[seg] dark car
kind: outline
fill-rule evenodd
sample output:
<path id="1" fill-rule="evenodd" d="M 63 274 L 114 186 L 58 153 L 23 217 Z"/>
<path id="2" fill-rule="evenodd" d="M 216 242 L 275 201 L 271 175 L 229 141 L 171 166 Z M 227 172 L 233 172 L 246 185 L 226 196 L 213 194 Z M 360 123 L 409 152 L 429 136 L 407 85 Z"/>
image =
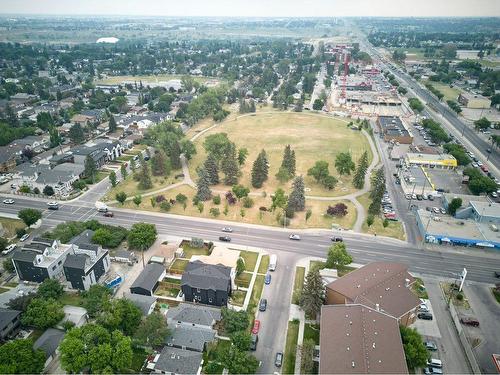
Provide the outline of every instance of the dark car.
<path id="1" fill-rule="evenodd" d="M 343 242 L 343 238 L 338 236 L 333 236 L 332 238 L 331 236 L 331 241 L 336 242 Z"/>
<path id="2" fill-rule="evenodd" d="M 283 354 L 282 352 L 278 352 L 277 354 L 276 352 L 275 362 L 275 366 L 277 367 L 281 367 L 282 365 L 283 358 Z"/>
<path id="3" fill-rule="evenodd" d="M 424 344 L 427 350 L 432 351 L 437 351 L 437 346 L 435 342 L 431 341 L 425 341 Z"/>
<path id="4" fill-rule="evenodd" d="M 110 211 L 106 211 L 108 212 L 105 212 L 103 216 L 106 217 L 114 217 L 114 213 Z"/>
<path id="5" fill-rule="evenodd" d="M 228 236 L 222 236 L 218 238 L 220 239 L 218 240 L 225 242 L 231 242 L 231 238 Z"/>
<path id="6" fill-rule="evenodd" d="M 258 335 L 256 334 L 252 334 L 251 336 L 251 340 L 250 349 L 251 351 L 255 351 L 257 347 L 258 339 Z"/>
<path id="7" fill-rule="evenodd" d="M 417 314 L 417 316 L 418 318 L 424 320 L 433 320 L 433 317 L 431 313 L 429 312 L 421 312 Z"/>
<path id="8" fill-rule="evenodd" d="M 496 278 L 500 278 L 500 271 L 495 271 L 494 274 Z"/>
<path id="9" fill-rule="evenodd" d="M 259 305 L 259 311 L 262 311 L 260 312 L 266 311 L 267 307 L 267 299 L 261 299 Z"/>
<path id="10" fill-rule="evenodd" d="M 466 317 L 462 317 L 461 319 L 460 317 L 460 322 L 465 325 L 474 326 L 472 327 L 477 327 L 480 325 L 478 320 L 474 319 L 476 318 Z"/>
<path id="11" fill-rule="evenodd" d="M 268 285 L 271 283 L 271 274 L 269 273 L 268 272 L 265 276 L 265 284 Z"/>

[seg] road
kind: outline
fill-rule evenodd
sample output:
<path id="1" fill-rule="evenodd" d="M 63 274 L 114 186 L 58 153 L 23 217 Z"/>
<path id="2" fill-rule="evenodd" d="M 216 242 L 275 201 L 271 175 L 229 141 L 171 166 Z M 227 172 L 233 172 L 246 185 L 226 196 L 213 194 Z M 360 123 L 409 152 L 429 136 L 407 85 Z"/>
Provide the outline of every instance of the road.
<path id="1" fill-rule="evenodd" d="M 47 211 L 45 201 L 16 197 L 15 205 L 3 205 L 1 211 L 15 215 L 22 208 L 35 208 L 43 210 L 43 227 L 48 229 L 62 222 L 95 219 L 110 224 L 128 227 L 137 222 L 147 222 L 155 224 L 159 233 L 185 237 L 201 237 L 209 241 L 217 241 L 221 233 L 221 227 L 228 224 L 232 226 L 235 232 L 230 235 L 234 243 L 245 246 L 251 246 L 303 256 L 312 256 L 325 257 L 327 249 L 331 243 L 330 238 L 332 231 L 321 229 L 316 230 L 294 231 L 301 234 L 301 241 L 291 241 L 288 237 L 292 230 L 252 225 L 243 225 L 215 220 L 186 217 L 178 215 L 153 213 L 115 208 L 115 218 L 104 218 L 95 208 L 74 203 L 61 203 L 58 211 Z M 345 231 L 341 233 L 355 262 L 363 264 L 375 261 L 393 261 L 407 264 L 412 272 L 429 275 L 447 277 L 452 273 L 460 273 L 465 266 L 468 270 L 468 280 L 493 284 L 497 281 L 494 277 L 494 271 L 500 270 L 500 256 L 493 252 L 484 252 L 472 249 L 461 252 L 444 249 L 436 250 L 421 249 L 402 241 Z"/>

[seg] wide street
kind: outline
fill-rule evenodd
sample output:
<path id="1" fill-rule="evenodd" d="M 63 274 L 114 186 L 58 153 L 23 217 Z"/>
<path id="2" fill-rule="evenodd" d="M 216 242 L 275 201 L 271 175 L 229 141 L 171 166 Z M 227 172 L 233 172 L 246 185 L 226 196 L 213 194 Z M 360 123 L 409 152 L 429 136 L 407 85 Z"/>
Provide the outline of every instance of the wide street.
<path id="1" fill-rule="evenodd" d="M 297 254 L 303 256 L 325 257 L 327 249 L 331 243 L 330 238 L 332 231 L 322 229 L 314 230 L 296 231 L 253 225 L 244 225 L 213 220 L 114 208 L 115 218 L 107 218 L 98 213 L 95 207 L 78 203 L 61 203 L 59 211 L 47 211 L 45 201 L 16 197 L 14 205 L 2 205 L 2 212 L 16 215 L 20 209 L 29 207 L 43 210 L 43 227 L 48 229 L 62 222 L 94 219 L 111 224 L 128 227 L 137 222 L 146 222 L 155 224 L 159 233 L 190 238 L 199 237 L 209 241 L 217 241 L 221 233 L 221 228 L 229 223 L 235 231 L 231 235 L 232 241 L 238 245 L 258 247 L 277 253 L 279 257 L 288 254 Z M 393 261 L 408 264 L 411 271 L 422 274 L 445 277 L 451 277 L 466 267 L 469 273 L 467 280 L 495 284 L 494 271 L 500 270 L 500 258 L 497 253 L 471 249 L 456 251 L 450 249 L 430 250 L 420 249 L 402 241 L 345 231 L 341 233 L 356 263 L 362 264 L 377 261 Z M 295 232 L 301 235 L 301 241 L 290 241 L 288 235 Z"/>

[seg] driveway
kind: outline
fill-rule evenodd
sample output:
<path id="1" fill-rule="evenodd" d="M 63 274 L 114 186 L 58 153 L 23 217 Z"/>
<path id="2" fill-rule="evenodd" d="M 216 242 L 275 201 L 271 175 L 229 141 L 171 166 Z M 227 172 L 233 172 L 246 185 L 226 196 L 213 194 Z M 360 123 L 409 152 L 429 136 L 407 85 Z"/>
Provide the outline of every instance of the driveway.
<path id="1" fill-rule="evenodd" d="M 473 332 L 477 337 L 477 330 L 481 333 L 482 342 L 473 350 L 481 370 L 484 373 L 496 373 L 497 370 L 492 360 L 492 353 L 500 354 L 500 304 L 494 298 L 491 292 L 489 284 L 465 284 L 464 291 L 474 312 L 474 315 L 480 323 L 480 328 L 474 328 L 466 327 L 466 332 Z"/>

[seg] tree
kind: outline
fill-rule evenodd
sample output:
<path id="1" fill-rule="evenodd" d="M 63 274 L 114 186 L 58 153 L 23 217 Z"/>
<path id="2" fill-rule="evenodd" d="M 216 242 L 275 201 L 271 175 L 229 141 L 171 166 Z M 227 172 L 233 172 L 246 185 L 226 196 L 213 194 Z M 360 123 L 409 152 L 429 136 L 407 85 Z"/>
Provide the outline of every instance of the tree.
<path id="1" fill-rule="evenodd" d="M 85 138 L 83 130 L 80 124 L 76 122 L 70 129 L 68 133 L 68 135 L 71 141 L 76 144 L 79 144 L 83 142 Z"/>
<path id="2" fill-rule="evenodd" d="M 208 182 L 209 180 L 209 185 L 216 185 L 219 183 L 218 166 L 217 161 L 213 155 L 209 154 L 206 159 L 203 168 L 207 174 Z"/>
<path id="3" fill-rule="evenodd" d="M 101 314 L 97 318 L 97 322 L 110 331 L 119 330 L 129 337 L 135 332 L 141 321 L 142 312 L 131 300 L 119 298 L 121 299 L 112 299 Z"/>
<path id="4" fill-rule="evenodd" d="M 123 205 L 127 198 L 127 194 L 125 192 L 121 191 L 121 192 L 116 193 L 115 198 L 119 203 Z"/>
<path id="5" fill-rule="evenodd" d="M 212 193 L 209 186 L 210 184 L 210 177 L 208 173 L 205 169 L 202 168 L 198 173 L 199 173 L 199 177 L 197 183 L 197 192 L 196 196 L 198 200 L 205 201 L 212 199 L 211 198 Z"/>
<path id="6" fill-rule="evenodd" d="M 220 212 L 219 208 L 212 207 L 209 211 L 210 215 L 214 216 L 212 217 L 216 217 L 220 216 Z"/>
<path id="7" fill-rule="evenodd" d="M 61 145 L 62 141 L 62 139 L 56 127 L 52 126 L 49 129 L 49 133 L 50 147 L 53 148 L 54 148 Z"/>
<path id="8" fill-rule="evenodd" d="M 317 182 L 322 182 L 328 175 L 329 177 L 329 166 L 328 162 L 320 160 L 316 162 L 314 166 L 308 170 L 308 175 L 313 177 Z"/>
<path id="9" fill-rule="evenodd" d="M 297 176 L 292 185 L 292 191 L 289 197 L 288 202 L 288 206 L 287 210 L 289 209 L 294 212 L 303 211 L 305 208 L 305 190 L 304 181 L 302 176 Z"/>
<path id="10" fill-rule="evenodd" d="M 113 115 L 111 113 L 109 120 L 108 127 L 109 125 L 109 131 L 110 133 L 114 133 L 117 129 L 117 124 L 115 119 Z"/>
<path id="11" fill-rule="evenodd" d="M 305 218 L 306 222 L 309 220 L 312 215 L 312 211 L 313 210 L 309 209 L 306 211 L 306 215 Z"/>
<path id="12" fill-rule="evenodd" d="M 163 315 L 156 311 L 144 318 L 135 333 L 135 340 L 140 344 L 146 346 L 159 346 L 164 344 L 165 337 L 169 336 L 169 330 L 167 326 L 166 320 Z"/>
<path id="13" fill-rule="evenodd" d="M 226 331 L 229 333 L 234 333 L 234 332 L 246 330 L 249 324 L 249 317 L 247 312 L 243 310 L 239 311 L 233 310 L 223 307 L 221 311 L 222 315 L 222 321 Z"/>
<path id="14" fill-rule="evenodd" d="M 250 348 L 251 343 L 252 339 L 250 333 L 249 333 L 245 331 L 239 331 L 232 333 L 230 336 L 232 343 L 237 349 L 243 352 L 249 350 Z"/>
<path id="15" fill-rule="evenodd" d="M 196 155 L 197 152 L 196 147 L 192 141 L 185 139 L 181 141 L 181 146 L 180 144 L 182 154 L 184 154 L 184 155 L 187 160 L 191 160 L 192 156 Z"/>
<path id="16" fill-rule="evenodd" d="M 229 346 L 220 351 L 218 355 L 218 360 L 223 366 L 223 367 L 228 369 L 230 374 L 252 374 L 256 372 L 259 366 L 259 362 L 254 356 L 240 350 L 235 346 Z"/>
<path id="17" fill-rule="evenodd" d="M 104 246 L 112 240 L 112 234 L 109 229 L 105 228 L 98 228 L 94 233 L 91 239 L 93 243 L 98 244 L 102 246 Z"/>
<path id="18" fill-rule="evenodd" d="M 491 122 L 485 117 L 483 117 L 478 120 L 474 121 L 474 125 L 476 130 L 484 130 L 490 128 L 491 124 Z"/>
<path id="19" fill-rule="evenodd" d="M 226 133 L 216 133 L 206 137 L 203 145 L 208 155 L 213 155 L 214 158 L 219 162 L 229 155 L 231 153 L 231 149 L 235 146 L 228 138 Z"/>
<path id="20" fill-rule="evenodd" d="M 349 152 L 341 152 L 337 156 L 336 155 L 335 166 L 337 170 L 340 175 L 350 175 L 351 171 L 355 170 L 355 165 Z"/>
<path id="21" fill-rule="evenodd" d="M 283 209 L 287 206 L 288 198 L 283 189 L 280 188 L 279 187 L 271 198 L 272 200 L 271 211 L 273 211 L 277 208 L 279 208 Z"/>
<path id="22" fill-rule="evenodd" d="M 386 218 L 384 219 L 382 224 L 384 228 L 387 228 L 389 225 L 389 220 Z"/>
<path id="23" fill-rule="evenodd" d="M 25 224 L 28 227 L 34 224 L 39 220 L 42 218 L 42 213 L 40 210 L 29 208 L 25 208 L 27 209 L 23 209 L 18 212 L 18 218 L 22 220 Z"/>
<path id="24" fill-rule="evenodd" d="M 448 213 L 452 216 L 454 216 L 458 208 L 460 208 L 462 205 L 462 199 L 460 198 L 453 198 L 449 204 L 448 207 Z"/>
<path id="25" fill-rule="evenodd" d="M 109 176 L 110 184 L 111 182 L 112 187 L 115 187 L 117 184 L 117 177 L 115 172 L 113 171 L 112 171 Z"/>
<path id="26" fill-rule="evenodd" d="M 43 281 L 39 286 L 37 293 L 37 297 L 44 299 L 52 299 L 56 300 L 64 294 L 64 289 L 62 285 L 59 281 L 60 280 L 48 278 Z"/>
<path id="27" fill-rule="evenodd" d="M 301 307 L 305 312 L 307 317 L 315 318 L 319 312 L 323 303 L 325 296 L 325 288 L 321 277 L 319 271 L 318 267 L 314 267 L 307 273 L 305 284 L 300 296 L 300 300 L 299 303 Z"/>
<path id="28" fill-rule="evenodd" d="M 403 50 L 395 49 L 392 56 L 393 60 L 394 60 L 398 62 L 404 62 L 404 61 L 406 58 L 406 54 Z"/>
<path id="29" fill-rule="evenodd" d="M 178 141 L 174 141 L 172 145 L 169 156 L 170 158 L 170 163 L 173 169 L 180 169 L 182 166 L 180 157 L 181 153 L 181 149 Z"/>
<path id="30" fill-rule="evenodd" d="M 361 156 L 358 162 L 358 165 L 355 171 L 355 174 L 353 178 L 353 186 L 358 189 L 362 189 L 364 186 L 366 173 L 368 169 L 368 154 L 366 150 Z"/>
<path id="31" fill-rule="evenodd" d="M 134 196 L 133 201 L 134 204 L 138 207 L 142 202 L 142 196 L 138 194 L 139 195 Z"/>
<path id="32" fill-rule="evenodd" d="M 244 272 L 245 268 L 245 263 L 243 259 L 244 258 L 239 257 L 237 261 L 236 268 L 236 274 L 237 276 L 241 275 Z"/>
<path id="33" fill-rule="evenodd" d="M 249 153 L 247 148 L 240 148 L 238 151 L 238 162 L 240 166 L 244 164 Z"/>
<path id="34" fill-rule="evenodd" d="M 296 171 L 296 166 L 295 151 L 291 149 L 290 145 L 287 145 L 284 150 L 283 158 L 282 162 L 281 167 L 288 171 L 288 172 L 290 176 L 294 176 Z"/>
<path id="35" fill-rule="evenodd" d="M 224 184 L 231 186 L 237 184 L 239 171 L 239 166 L 236 154 L 236 150 L 234 144 L 230 145 L 228 153 L 222 161 L 221 164 L 221 169 L 225 175 L 224 180 Z"/>
<path id="36" fill-rule="evenodd" d="M 452 60 L 456 58 L 457 48 L 457 46 L 453 43 L 448 43 L 444 45 L 441 50 L 443 57 L 443 58 Z"/>
<path id="37" fill-rule="evenodd" d="M 369 214 L 367 217 L 366 222 L 368 227 L 372 227 L 370 226 L 373 225 L 374 221 L 374 216 L 373 214 Z"/>
<path id="38" fill-rule="evenodd" d="M 176 195 L 176 201 L 182 205 L 184 205 L 183 206 L 185 210 L 187 200 L 188 198 L 184 194 L 180 193 Z"/>
<path id="39" fill-rule="evenodd" d="M 141 223 L 135 223 L 130 230 L 127 238 L 128 242 L 130 248 L 139 250 L 144 251 L 151 247 L 156 240 L 157 236 L 157 232 L 155 224 Z"/>
<path id="40" fill-rule="evenodd" d="M 343 217 L 347 215 L 348 211 L 347 205 L 343 203 L 338 203 L 333 206 L 328 206 L 326 214 L 330 216 Z"/>
<path id="41" fill-rule="evenodd" d="M 313 361 L 314 356 L 315 344 L 314 340 L 310 339 L 305 339 L 300 349 L 300 374 L 312 374 L 314 369 L 314 359 Z"/>
<path id="42" fill-rule="evenodd" d="M 86 177 L 91 179 L 92 183 L 96 182 L 95 181 L 95 177 L 97 170 L 95 162 L 91 156 L 87 155 L 84 162 L 84 174 Z"/>
<path id="43" fill-rule="evenodd" d="M 31 193 L 31 189 L 28 185 L 24 184 L 21 187 L 20 185 L 19 192 L 27 194 Z"/>
<path id="44" fill-rule="evenodd" d="M 262 150 L 259 154 L 257 158 L 254 162 L 251 174 L 252 180 L 252 186 L 255 188 L 262 188 L 263 182 L 267 180 L 268 176 L 268 172 L 269 166 L 265 150 Z"/>
<path id="45" fill-rule="evenodd" d="M 315 101 L 313 103 L 313 110 L 322 110 L 322 109 L 324 105 L 324 103 L 321 99 L 317 98 L 319 99 L 315 99 Z"/>
<path id="46" fill-rule="evenodd" d="M 87 311 L 90 317 L 94 318 L 107 308 L 110 302 L 111 294 L 110 289 L 109 289 L 103 285 L 94 284 L 86 291 L 82 293 L 83 301 L 83 306 Z"/>
<path id="47" fill-rule="evenodd" d="M 414 112 L 419 113 L 423 111 L 424 107 L 424 106 L 421 101 L 417 98 L 409 98 L 408 101 L 410 107 Z"/>
<path id="48" fill-rule="evenodd" d="M 9 241 L 5 238 L 4 237 L 0 237 L 0 252 L 4 250 L 5 250 L 5 249 L 8 245 Z"/>
<path id="49" fill-rule="evenodd" d="M 250 189 L 242 185 L 234 185 L 232 188 L 232 192 L 234 193 L 238 200 L 239 200 L 242 198 L 247 197 L 250 191 Z"/>
<path id="50" fill-rule="evenodd" d="M 425 366 L 429 357 L 429 354 L 423 342 L 422 336 L 416 331 L 416 329 L 403 326 L 400 326 L 400 332 L 406 359 L 407 365 L 410 370 L 417 368 L 421 368 Z"/>
<path id="51" fill-rule="evenodd" d="M 53 196 L 55 194 L 54 190 L 51 185 L 46 185 L 43 190 L 43 194 L 47 196 Z"/>
<path id="52" fill-rule="evenodd" d="M 44 330 L 55 325 L 64 318 L 64 312 L 61 304 L 53 299 L 34 298 L 28 306 L 26 311 L 21 318 L 22 324 L 38 328 Z"/>
<path id="53" fill-rule="evenodd" d="M 122 180 L 125 180 L 128 174 L 127 171 L 126 167 L 123 163 L 120 168 L 120 172 L 122 177 Z"/>
<path id="54" fill-rule="evenodd" d="M 352 257 L 347 251 L 345 243 L 341 242 L 338 242 L 330 246 L 327 256 L 326 267 L 335 269 L 342 270 L 353 261 Z"/>
<path id="55" fill-rule="evenodd" d="M 287 182 L 292 177 L 290 173 L 286 168 L 282 167 L 280 167 L 278 172 L 275 176 L 281 184 L 282 183 Z"/>
<path id="56" fill-rule="evenodd" d="M 151 189 L 153 186 L 149 169 L 149 164 L 145 161 L 141 162 L 142 166 L 139 176 L 139 181 L 138 188 L 142 190 L 144 190 Z"/>
<path id="57" fill-rule="evenodd" d="M 33 349 L 33 340 L 29 339 L 18 339 L 7 342 L 0 346 L 0 373 L 5 374 L 40 374 L 44 369 L 46 358 L 46 354 L 42 349 Z"/>

